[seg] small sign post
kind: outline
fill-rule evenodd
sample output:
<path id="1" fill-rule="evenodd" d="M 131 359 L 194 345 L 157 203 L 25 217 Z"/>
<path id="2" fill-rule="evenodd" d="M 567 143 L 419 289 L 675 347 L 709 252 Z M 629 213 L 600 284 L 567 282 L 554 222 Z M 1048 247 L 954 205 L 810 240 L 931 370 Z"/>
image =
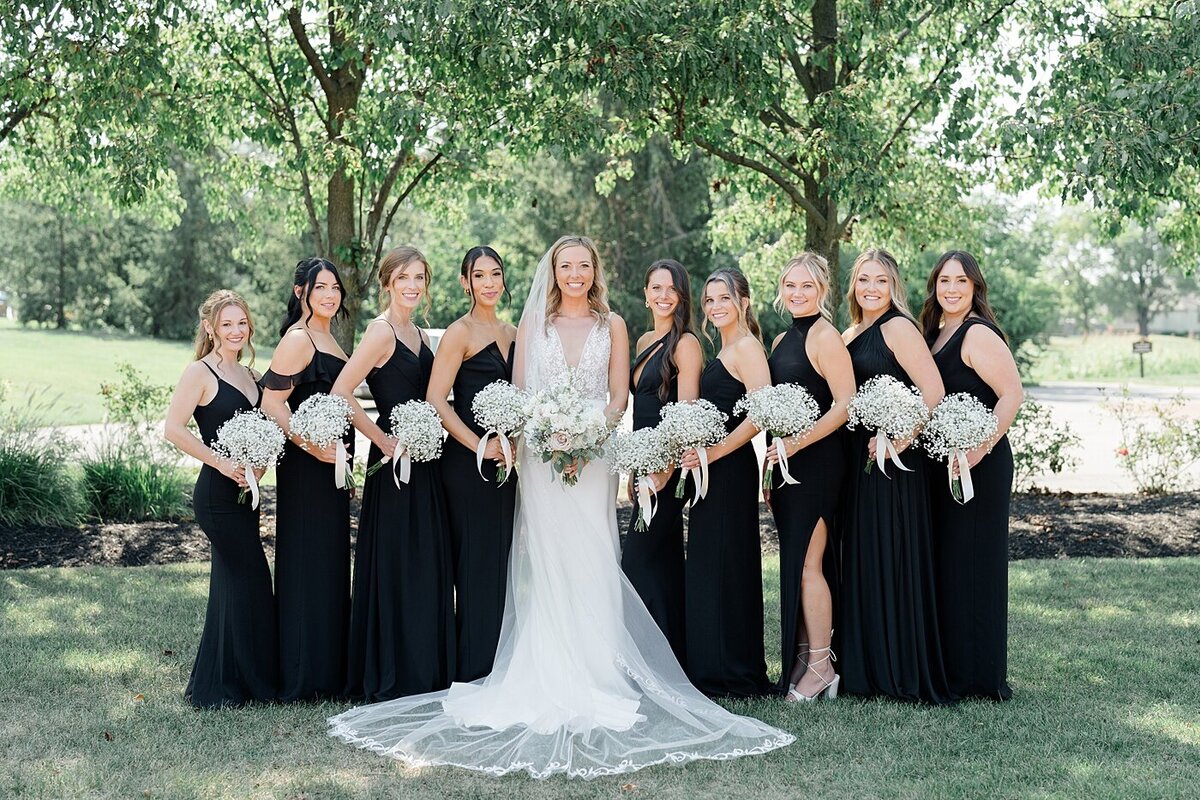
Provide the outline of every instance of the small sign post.
<path id="1" fill-rule="evenodd" d="M 1140 377 L 1144 378 L 1144 355 L 1148 353 L 1152 352 L 1152 342 L 1147 339 L 1142 339 L 1133 342 L 1132 347 L 1133 352 L 1139 356 L 1139 367 Z"/>

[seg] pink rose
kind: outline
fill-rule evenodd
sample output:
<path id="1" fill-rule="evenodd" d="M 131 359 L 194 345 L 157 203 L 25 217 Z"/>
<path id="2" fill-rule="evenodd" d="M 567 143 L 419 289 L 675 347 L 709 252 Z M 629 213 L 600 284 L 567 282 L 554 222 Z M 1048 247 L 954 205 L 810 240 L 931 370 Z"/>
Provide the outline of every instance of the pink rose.
<path id="1" fill-rule="evenodd" d="M 555 451 L 566 451 L 570 449 L 570 438 L 566 433 L 560 432 L 555 432 L 550 436 L 548 441 L 550 450 Z"/>

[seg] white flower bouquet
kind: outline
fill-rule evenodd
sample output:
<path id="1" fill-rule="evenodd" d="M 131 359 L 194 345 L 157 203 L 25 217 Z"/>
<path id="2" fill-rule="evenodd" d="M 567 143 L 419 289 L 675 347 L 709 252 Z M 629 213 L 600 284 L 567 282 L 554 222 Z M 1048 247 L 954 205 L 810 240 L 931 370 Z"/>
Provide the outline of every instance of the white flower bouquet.
<path id="1" fill-rule="evenodd" d="M 497 483 L 502 484 L 507 481 L 514 464 L 511 439 L 522 431 L 529 417 L 529 397 L 509 381 L 498 380 L 489 384 L 478 392 L 472 400 L 472 410 L 476 423 L 485 429 L 476 452 L 477 470 L 482 478 L 483 453 L 491 436 L 497 436 L 505 460 L 497 469 Z"/>
<path id="2" fill-rule="evenodd" d="M 847 427 L 852 430 L 860 427 L 875 432 L 876 453 L 874 463 L 869 458 L 864 471 L 870 472 L 876 462 L 886 477 L 886 458 L 890 458 L 900 470 L 912 471 L 901 462 L 892 440 L 912 440 L 929 418 L 929 412 L 918 389 L 905 385 L 894 377 L 886 374 L 876 376 L 864 382 L 853 397 L 849 405 Z"/>
<path id="3" fill-rule="evenodd" d="M 767 432 L 778 441 L 786 437 L 808 435 L 821 415 L 820 407 L 809 391 L 800 385 L 792 383 L 783 383 L 776 385 L 762 387 L 744 396 L 735 406 L 735 412 L 743 412 L 756 427 Z M 789 474 L 786 455 L 780 442 L 780 455 L 779 468 L 784 482 L 791 485 L 799 482 Z M 763 489 L 770 488 L 771 470 L 769 466 L 763 472 Z"/>
<path id="4" fill-rule="evenodd" d="M 440 456 L 443 442 L 443 430 L 440 418 L 435 408 L 428 402 L 421 400 L 413 400 L 395 405 L 388 416 L 392 435 L 397 441 L 392 460 L 393 479 L 397 487 L 402 483 L 407 484 L 411 478 L 411 466 L 413 462 L 426 462 L 435 460 Z M 368 474 L 373 474 L 383 462 L 368 468 Z"/>
<path id="5" fill-rule="evenodd" d="M 347 455 L 343 439 L 350 427 L 352 418 L 352 409 L 348 401 L 341 396 L 329 394 L 314 394 L 302 402 L 292 414 L 289 426 L 291 433 L 303 439 L 301 445 L 307 452 L 310 443 L 323 450 L 336 443 L 337 449 L 335 464 L 335 485 L 339 488 L 353 487 L 353 478 L 349 469 Z"/>
<path id="6" fill-rule="evenodd" d="M 998 428 L 998 421 L 994 413 L 975 397 L 968 393 L 961 392 L 946 396 L 935 408 L 928 423 L 920 434 L 919 443 L 930 455 L 939 460 L 946 458 L 949 484 L 953 498 L 961 504 L 968 502 L 975 496 L 966 453 L 990 440 Z"/>
<path id="7" fill-rule="evenodd" d="M 283 455 L 286 439 L 282 430 L 276 422 L 257 409 L 238 412 L 218 428 L 216 438 L 211 449 L 219 456 L 244 467 L 252 508 L 257 508 L 259 503 L 259 490 L 254 472 L 258 469 L 266 469 L 276 464 Z M 242 489 L 238 498 L 239 503 L 247 496 L 247 489 Z"/>
<path id="8" fill-rule="evenodd" d="M 549 462 L 554 474 L 560 477 L 565 485 L 575 486 L 584 463 L 600 455 L 609 436 L 609 428 L 601 408 L 586 400 L 571 382 L 565 382 L 539 391 L 529 399 L 529 418 L 525 426 L 525 436 L 529 447 L 540 454 L 543 462 Z M 563 471 L 572 463 L 576 463 L 576 469 L 572 475 Z"/>
<path id="9" fill-rule="evenodd" d="M 725 426 L 728 416 L 707 400 L 670 403 L 664 406 L 660 413 L 661 421 L 658 427 L 667 442 L 668 449 L 674 459 L 679 459 L 687 450 L 695 448 L 700 458 L 700 466 L 692 470 L 695 483 L 694 503 L 703 498 L 707 494 L 708 474 L 706 448 L 720 442 L 727 434 Z M 676 491 L 676 498 L 683 498 L 685 491 L 684 481 L 680 479 Z"/>
<path id="10" fill-rule="evenodd" d="M 610 469 L 615 473 L 626 473 L 634 478 L 637 489 L 637 515 L 636 530 L 646 530 L 652 520 L 655 510 L 655 491 L 649 480 L 644 480 L 650 473 L 666 471 L 673 463 L 672 454 L 662 433 L 657 428 L 651 427 L 614 435 L 610 448 Z"/>

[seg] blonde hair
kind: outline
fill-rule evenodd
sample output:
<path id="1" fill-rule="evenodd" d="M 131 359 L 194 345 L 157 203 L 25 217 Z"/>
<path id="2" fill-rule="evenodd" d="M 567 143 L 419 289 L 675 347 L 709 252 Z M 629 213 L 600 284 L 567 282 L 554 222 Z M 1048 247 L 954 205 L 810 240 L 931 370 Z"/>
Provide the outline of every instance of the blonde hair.
<path id="1" fill-rule="evenodd" d="M 602 323 L 607 324 L 610 308 L 608 304 L 607 286 L 603 276 L 602 263 L 594 241 L 587 236 L 567 235 L 559 238 L 550 249 L 549 255 L 551 274 L 547 289 L 546 308 L 546 324 L 550 323 L 558 313 L 562 300 L 562 294 L 557 284 L 556 271 L 558 255 L 567 247 L 580 246 L 588 251 L 594 270 L 593 282 L 587 294 L 587 302 L 592 312 Z"/>
<path id="2" fill-rule="evenodd" d="M 720 268 L 712 273 L 706 280 L 702 289 L 702 307 L 708 285 L 715 282 L 721 282 L 737 300 L 738 318 L 737 323 L 740 328 L 746 330 L 761 342 L 762 338 L 761 329 L 756 317 L 751 300 L 750 287 L 748 280 L 742 272 L 735 268 Z M 707 330 L 710 323 L 705 312 L 704 330 L 706 338 L 713 341 Z M 744 298 L 747 302 L 744 311 L 741 302 Z"/>
<path id="3" fill-rule="evenodd" d="M 825 257 L 810 251 L 806 251 L 789 260 L 783 268 L 778 278 L 777 293 L 772 305 L 781 316 L 786 316 L 786 303 L 783 296 L 784 281 L 793 268 L 803 268 L 808 270 L 817 285 L 818 291 L 818 297 L 817 304 L 820 315 L 826 320 L 832 322 L 832 312 L 829 305 L 829 296 L 830 278 L 828 261 Z"/>
<path id="4" fill-rule="evenodd" d="M 915 319 L 908 306 L 906 288 L 895 257 L 884 248 L 870 248 L 860 253 L 852 266 L 847 293 L 848 312 L 852 323 L 857 325 L 863 321 L 863 311 L 855 296 L 855 285 L 862 266 L 873 261 L 883 266 L 891 282 L 890 293 L 892 307 L 916 324 Z"/>
<path id="5" fill-rule="evenodd" d="M 432 281 L 432 273 L 427 259 L 419 249 L 413 246 L 403 245 L 389 250 L 380 260 L 377 272 L 377 277 L 381 292 L 381 307 L 385 310 L 390 301 L 390 283 L 395 273 L 403 270 L 415 262 L 423 263 L 426 283 L 423 314 L 427 321 L 428 313 L 432 307 L 430 292 Z"/>
<path id="6" fill-rule="evenodd" d="M 215 334 L 221 313 L 229 306 L 235 306 L 241 309 L 246 315 L 249 331 L 246 343 L 238 353 L 237 360 L 241 361 L 242 350 L 248 347 L 250 352 L 249 366 L 254 364 L 256 354 L 253 344 L 253 337 L 255 328 L 250 310 L 244 299 L 234 291 L 226 289 L 217 289 L 198 307 L 198 324 L 194 344 L 194 360 L 200 360 L 215 350 Z M 207 321 L 209 330 L 204 327 Z M 218 359 L 222 358 L 218 351 Z"/>

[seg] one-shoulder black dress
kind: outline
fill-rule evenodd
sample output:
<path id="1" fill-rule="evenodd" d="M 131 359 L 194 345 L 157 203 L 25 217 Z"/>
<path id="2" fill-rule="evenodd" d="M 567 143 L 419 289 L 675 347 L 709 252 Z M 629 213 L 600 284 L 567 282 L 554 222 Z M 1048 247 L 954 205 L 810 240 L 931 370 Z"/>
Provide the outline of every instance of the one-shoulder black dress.
<path id="1" fill-rule="evenodd" d="M 277 471 L 277 500 L 275 582 L 279 627 L 280 686 L 278 695 L 281 702 L 316 701 L 343 697 L 346 681 L 346 653 L 350 603 L 350 540 L 349 491 L 335 486 L 334 465 L 317 459 L 289 440 Z M 259 383 L 267 390 L 292 390 L 287 402 L 292 411 L 312 395 L 329 392 L 346 362 L 339 357 L 316 349 L 309 364 L 300 372 L 286 377 L 268 370 Z M 348 452 L 353 452 L 353 433 L 350 429 L 344 439 Z"/>
<path id="2" fill-rule="evenodd" d="M 239 503 L 239 486 L 209 465 L 202 467 L 192 495 L 195 518 L 213 546 L 209 594 L 205 622 L 185 697 L 195 707 L 220 707 L 275 700 L 277 678 L 277 627 L 270 572 L 259 534 L 259 510 L 251 508 L 249 499 Z M 238 389 L 225 381 L 209 367 L 218 381 L 218 391 L 207 405 L 197 406 L 193 413 L 203 441 L 210 446 L 215 442 L 218 428 L 237 413 L 257 407 Z"/>
<path id="3" fill-rule="evenodd" d="M 707 496 L 692 507 L 689 517 L 685 575 L 685 607 L 688 677 L 696 688 L 709 696 L 750 697 L 768 694 L 772 689 L 766 673 L 764 642 L 764 610 L 761 553 L 758 519 L 759 474 L 752 442 L 711 464 Z M 711 360 L 702 373 L 700 395 L 728 414 L 727 431 L 732 431 L 745 417 L 733 414 L 733 407 L 745 393 L 745 385 L 731 375 L 719 357 Z"/>
<path id="4" fill-rule="evenodd" d="M 684 566 L 683 510 L 687 498 L 675 498 L 675 491 L 682 472 L 678 469 L 658 494 L 655 514 L 647 530 L 636 531 L 638 508 L 631 515 L 622 553 L 622 569 L 667 639 L 681 664 L 686 663 L 684 604 L 685 581 Z M 657 426 L 663 405 L 678 400 L 677 372 L 672 368 L 666 400 L 659 397 L 659 389 L 662 384 L 661 361 L 666 357 L 663 339 L 658 339 L 637 356 L 631 370 L 631 384 L 633 391 L 633 430 Z"/>
<path id="5" fill-rule="evenodd" d="M 889 462 L 886 475 L 877 466 L 865 472 L 869 441 L 874 433 L 859 429 L 851 432 L 848 454 L 844 528 L 840 625 L 836 636 L 844 691 L 860 695 L 882 695 L 904 700 L 940 704 L 954 701 L 946 681 L 937 618 L 927 460 L 911 447 L 900 454 L 901 461 L 913 471 L 905 472 Z M 913 384 L 885 340 L 880 326 L 902 314 L 893 309 L 883 315 L 848 344 L 857 386 L 878 375 L 889 374 L 908 386 Z"/>
<path id="6" fill-rule="evenodd" d="M 789 473 L 800 483 L 785 484 L 777 467 L 773 471 L 771 497 L 780 545 L 781 656 L 782 672 L 777 687 L 782 693 L 788 689 L 788 679 L 797 654 L 797 630 L 802 620 L 801 594 L 803 570 L 813 531 L 820 519 L 825 521 L 827 538 L 824 561 L 825 575 L 833 596 L 836 583 L 836 548 L 833 537 L 845 474 L 845 443 L 840 429 L 801 449 L 788 459 Z M 833 404 L 832 392 L 826 380 L 817 372 L 806 351 L 807 334 L 821 316 L 796 317 L 768 359 L 773 384 L 794 383 L 806 388 L 816 401 L 823 415 Z"/>
<path id="7" fill-rule="evenodd" d="M 491 672 L 498 642 L 505 604 L 509 555 L 512 543 L 516 503 L 517 479 L 515 464 L 503 486 L 496 484 L 497 464 L 490 459 L 484 461 L 480 478 L 475 454 L 452 437 L 447 437 L 442 455 L 441 468 L 453 554 L 456 608 L 455 615 L 457 646 L 456 681 L 471 682 Z M 495 381 L 511 381 L 515 342 L 509 347 L 507 357 L 503 355 L 495 341 L 462 361 L 453 385 L 453 406 L 460 419 L 478 436 L 486 432 L 475 420 L 471 406 L 476 393 Z"/>
<path id="8" fill-rule="evenodd" d="M 931 466 L 931 485 L 933 502 L 934 542 L 939 618 L 946 672 L 951 691 L 956 695 L 1006 700 L 1013 694 L 1006 680 L 1007 652 L 1008 558 L 1009 508 L 1013 472 L 1013 457 L 1009 441 L 1004 435 L 971 471 L 976 497 L 961 505 L 951 495 L 944 461 Z M 1003 336 L 989 321 L 969 317 L 934 356 L 948 395 L 961 392 L 970 393 L 990 409 L 995 407 L 998 397 L 977 372 L 962 361 L 961 351 L 966 332 L 970 326 L 983 325 Z"/>

